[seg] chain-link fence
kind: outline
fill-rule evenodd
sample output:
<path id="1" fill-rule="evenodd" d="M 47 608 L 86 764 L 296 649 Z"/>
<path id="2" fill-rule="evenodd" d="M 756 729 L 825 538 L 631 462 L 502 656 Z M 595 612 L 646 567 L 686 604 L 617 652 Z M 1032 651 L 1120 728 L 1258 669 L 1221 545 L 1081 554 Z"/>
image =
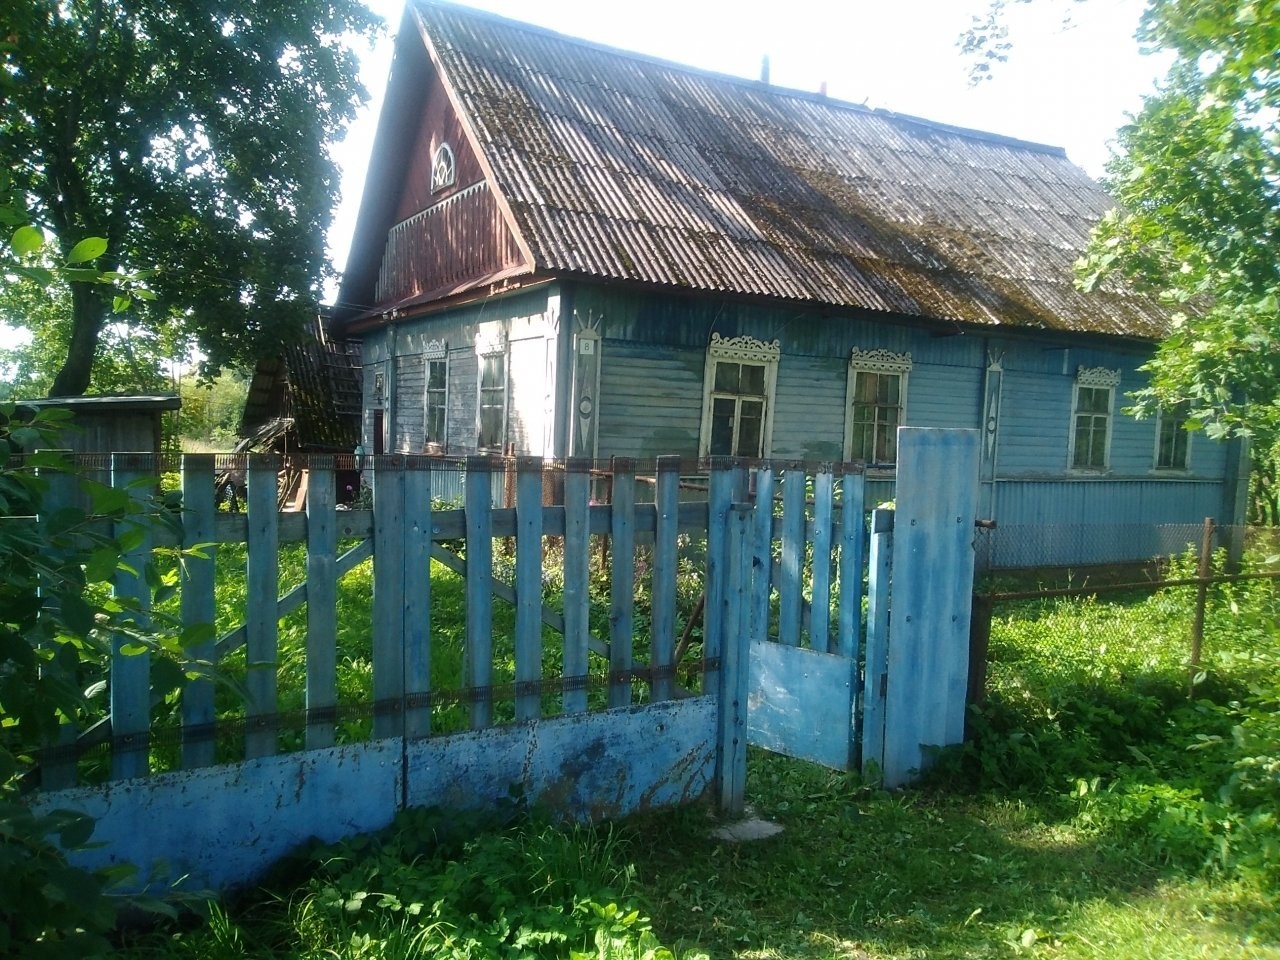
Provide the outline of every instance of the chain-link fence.
<path id="1" fill-rule="evenodd" d="M 1049 709 L 1079 690 L 1158 683 L 1184 686 L 1189 691 L 1227 657 L 1244 656 L 1274 641 L 1273 629 L 1280 616 L 1280 572 L 1276 530 L 1208 527 L 1159 528 L 1159 534 L 1179 549 L 1165 555 L 1153 554 L 1146 563 L 1106 568 L 1034 568 L 1016 573 L 987 573 L 976 597 L 973 618 L 971 700 L 987 696 L 1040 703 Z M 1052 530 L 1039 541 L 1070 536 L 1079 545 L 1101 531 L 1080 527 L 1074 531 Z"/>

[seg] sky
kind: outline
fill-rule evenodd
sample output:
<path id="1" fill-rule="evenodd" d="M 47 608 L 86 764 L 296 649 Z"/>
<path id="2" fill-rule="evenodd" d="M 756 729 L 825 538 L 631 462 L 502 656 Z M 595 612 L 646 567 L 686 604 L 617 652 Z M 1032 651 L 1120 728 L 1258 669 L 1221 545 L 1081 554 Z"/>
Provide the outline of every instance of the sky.
<path id="1" fill-rule="evenodd" d="M 1080 5 L 1066 0 L 1042 0 L 1009 8 L 1012 49 L 1008 62 L 997 66 L 994 79 L 975 85 L 969 83 L 969 62 L 960 52 L 956 40 L 990 0 L 789 0 L 772 7 L 755 0 L 649 0 L 640 4 L 601 0 L 468 0 L 470 6 L 593 41 L 731 75 L 759 79 L 762 57 L 769 55 L 771 84 L 816 92 L 824 81 L 830 97 L 1065 148 L 1070 159 L 1095 176 L 1102 175 L 1111 138 L 1167 69 L 1167 59 L 1142 55 L 1134 35 L 1145 0 L 1094 0 Z M 330 254 L 337 269 L 345 264 L 391 57 L 391 37 L 399 24 L 404 0 L 373 0 L 369 5 L 388 22 L 387 36 L 364 54 L 362 78 L 372 99 L 336 154 L 343 169 L 342 200 L 329 235 Z"/>

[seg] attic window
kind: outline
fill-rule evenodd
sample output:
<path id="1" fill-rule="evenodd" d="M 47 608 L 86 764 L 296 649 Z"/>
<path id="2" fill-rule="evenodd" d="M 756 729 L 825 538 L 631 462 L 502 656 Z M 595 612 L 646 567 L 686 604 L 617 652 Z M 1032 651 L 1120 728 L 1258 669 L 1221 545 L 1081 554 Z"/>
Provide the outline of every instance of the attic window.
<path id="1" fill-rule="evenodd" d="M 441 143 L 436 150 L 432 160 L 431 189 L 433 193 L 454 185 L 456 179 L 456 166 L 454 153 L 448 143 Z"/>

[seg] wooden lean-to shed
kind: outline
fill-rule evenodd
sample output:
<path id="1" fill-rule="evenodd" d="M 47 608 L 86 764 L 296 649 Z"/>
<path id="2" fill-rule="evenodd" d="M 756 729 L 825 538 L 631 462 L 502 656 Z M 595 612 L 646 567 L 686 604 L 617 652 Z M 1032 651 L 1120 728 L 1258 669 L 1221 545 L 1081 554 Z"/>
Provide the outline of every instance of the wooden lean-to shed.
<path id="1" fill-rule="evenodd" d="M 63 433 L 62 442 L 66 448 L 77 453 L 108 454 L 118 452 L 158 452 L 163 448 L 164 416 L 180 409 L 182 400 L 174 395 L 130 395 L 120 396 L 100 395 L 94 396 L 60 397 L 21 402 L 26 406 L 61 409 L 71 413 L 71 428 Z"/>
<path id="2" fill-rule="evenodd" d="M 334 319 L 344 335 L 363 344 L 363 445 L 371 450 L 460 454 L 482 451 L 565 457 L 710 455 L 863 462 L 885 500 L 892 496 L 898 425 L 960 427 L 982 431 L 982 511 L 1008 530 L 1085 528 L 1090 535 L 1048 539 L 1037 562 L 1136 559 L 1160 550 L 1159 527 L 1242 516 L 1242 450 L 1188 433 L 1177 410 L 1143 422 L 1125 414 L 1125 394 L 1145 383 L 1140 367 L 1170 323 L 1164 307 L 1114 281 L 1086 294 L 1075 285 L 1072 266 L 1111 200 L 1062 150 L 660 61 L 435 0 L 410 0 L 402 23 L 363 202 Z"/>
<path id="3" fill-rule="evenodd" d="M 306 339 L 288 346 L 277 356 L 260 359 L 253 370 L 238 431 L 241 438 L 235 452 L 269 452 L 283 455 L 286 463 L 281 495 L 283 502 L 299 504 L 305 489 L 305 475 L 293 454 L 327 454 L 352 455 L 360 442 L 361 396 L 361 367 L 359 343 L 330 337 L 319 317 Z M 339 501 L 346 502 L 358 491 L 359 479 L 354 470 L 339 468 L 337 475 Z M 229 474 L 222 477 L 222 484 L 242 484 L 244 478 Z"/>

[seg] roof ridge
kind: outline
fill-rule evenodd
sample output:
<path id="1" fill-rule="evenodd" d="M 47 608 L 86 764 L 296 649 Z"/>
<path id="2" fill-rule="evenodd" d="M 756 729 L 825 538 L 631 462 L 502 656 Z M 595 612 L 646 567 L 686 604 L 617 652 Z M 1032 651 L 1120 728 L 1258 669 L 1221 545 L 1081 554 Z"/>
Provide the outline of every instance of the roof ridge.
<path id="1" fill-rule="evenodd" d="M 834 108 L 846 109 L 892 121 L 901 122 L 977 140 L 1067 158 L 1064 147 L 929 119 L 883 107 L 872 107 L 820 93 L 793 88 L 704 68 L 654 55 L 584 38 L 450 0 L 407 0 L 410 4 L 420 8 L 436 8 L 494 22 L 528 33 L 536 34 L 617 56 L 707 77 L 775 95 L 794 98 Z"/>

